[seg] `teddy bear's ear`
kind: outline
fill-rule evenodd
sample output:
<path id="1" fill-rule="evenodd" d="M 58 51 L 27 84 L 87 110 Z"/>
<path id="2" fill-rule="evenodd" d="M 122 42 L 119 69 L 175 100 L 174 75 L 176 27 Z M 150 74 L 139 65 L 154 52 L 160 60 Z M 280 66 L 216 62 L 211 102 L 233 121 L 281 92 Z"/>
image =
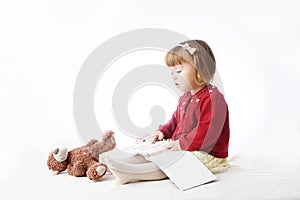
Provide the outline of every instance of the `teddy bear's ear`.
<path id="1" fill-rule="evenodd" d="M 54 148 L 53 154 L 56 161 L 61 162 L 65 161 L 66 160 L 68 156 L 68 152 L 67 148 L 56 148 L 55 150 Z"/>

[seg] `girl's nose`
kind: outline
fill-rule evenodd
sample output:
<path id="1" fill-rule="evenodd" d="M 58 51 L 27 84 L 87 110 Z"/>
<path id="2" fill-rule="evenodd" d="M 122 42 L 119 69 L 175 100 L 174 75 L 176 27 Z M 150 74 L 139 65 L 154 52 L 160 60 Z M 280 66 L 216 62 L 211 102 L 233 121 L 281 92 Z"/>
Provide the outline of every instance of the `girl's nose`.
<path id="1" fill-rule="evenodd" d="M 173 80 L 177 80 L 177 77 L 175 73 L 173 73 L 172 76 Z"/>

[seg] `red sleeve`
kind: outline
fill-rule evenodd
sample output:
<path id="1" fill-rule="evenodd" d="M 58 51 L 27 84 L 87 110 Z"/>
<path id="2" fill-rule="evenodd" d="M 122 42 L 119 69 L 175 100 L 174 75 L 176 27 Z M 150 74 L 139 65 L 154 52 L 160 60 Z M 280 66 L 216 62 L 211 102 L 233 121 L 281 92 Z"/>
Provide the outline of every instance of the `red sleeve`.
<path id="1" fill-rule="evenodd" d="M 197 125 L 191 131 L 187 133 L 183 133 L 179 139 L 179 144 L 180 142 L 181 149 L 189 151 L 200 150 L 204 150 L 208 152 L 212 149 L 218 140 L 220 136 L 225 122 L 227 111 L 227 105 L 222 94 L 213 92 L 206 96 L 203 100 L 199 102 L 198 110 L 195 110 L 197 118 L 193 120 L 198 120 Z"/>
<path id="2" fill-rule="evenodd" d="M 180 104 L 182 96 L 179 100 L 179 102 L 176 110 L 173 114 L 171 119 L 165 124 L 159 127 L 159 131 L 161 131 L 164 135 L 164 137 L 165 139 L 172 138 L 172 136 L 175 131 L 177 127 L 178 122 L 179 124 L 180 110 Z"/>

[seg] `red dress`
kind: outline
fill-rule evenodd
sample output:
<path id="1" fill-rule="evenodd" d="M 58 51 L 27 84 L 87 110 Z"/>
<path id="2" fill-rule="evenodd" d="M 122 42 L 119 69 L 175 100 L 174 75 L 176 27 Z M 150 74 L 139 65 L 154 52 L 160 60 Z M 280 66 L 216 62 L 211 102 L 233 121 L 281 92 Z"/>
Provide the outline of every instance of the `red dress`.
<path id="1" fill-rule="evenodd" d="M 185 93 L 179 98 L 179 103 L 176 110 L 173 114 L 171 119 L 164 125 L 158 129 L 164 134 L 165 138 L 170 138 L 174 140 L 178 140 L 182 150 L 193 151 L 204 151 L 218 158 L 226 158 L 228 155 L 229 137 L 230 133 L 229 124 L 229 116 L 227 104 L 223 96 L 215 86 L 208 85 L 192 96 L 190 91 Z"/>

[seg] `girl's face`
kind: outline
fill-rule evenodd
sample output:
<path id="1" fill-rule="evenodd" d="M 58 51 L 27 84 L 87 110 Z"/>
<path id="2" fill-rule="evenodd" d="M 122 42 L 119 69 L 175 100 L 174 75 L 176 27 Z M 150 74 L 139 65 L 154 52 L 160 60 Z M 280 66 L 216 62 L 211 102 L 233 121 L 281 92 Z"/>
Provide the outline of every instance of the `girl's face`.
<path id="1" fill-rule="evenodd" d="M 193 66 L 188 63 L 181 63 L 183 64 L 176 65 L 172 67 L 170 67 L 173 80 L 175 84 L 175 85 L 180 91 L 185 92 L 194 90 L 198 88 L 199 88 L 199 86 L 196 82 L 195 79 L 197 71 Z"/>

